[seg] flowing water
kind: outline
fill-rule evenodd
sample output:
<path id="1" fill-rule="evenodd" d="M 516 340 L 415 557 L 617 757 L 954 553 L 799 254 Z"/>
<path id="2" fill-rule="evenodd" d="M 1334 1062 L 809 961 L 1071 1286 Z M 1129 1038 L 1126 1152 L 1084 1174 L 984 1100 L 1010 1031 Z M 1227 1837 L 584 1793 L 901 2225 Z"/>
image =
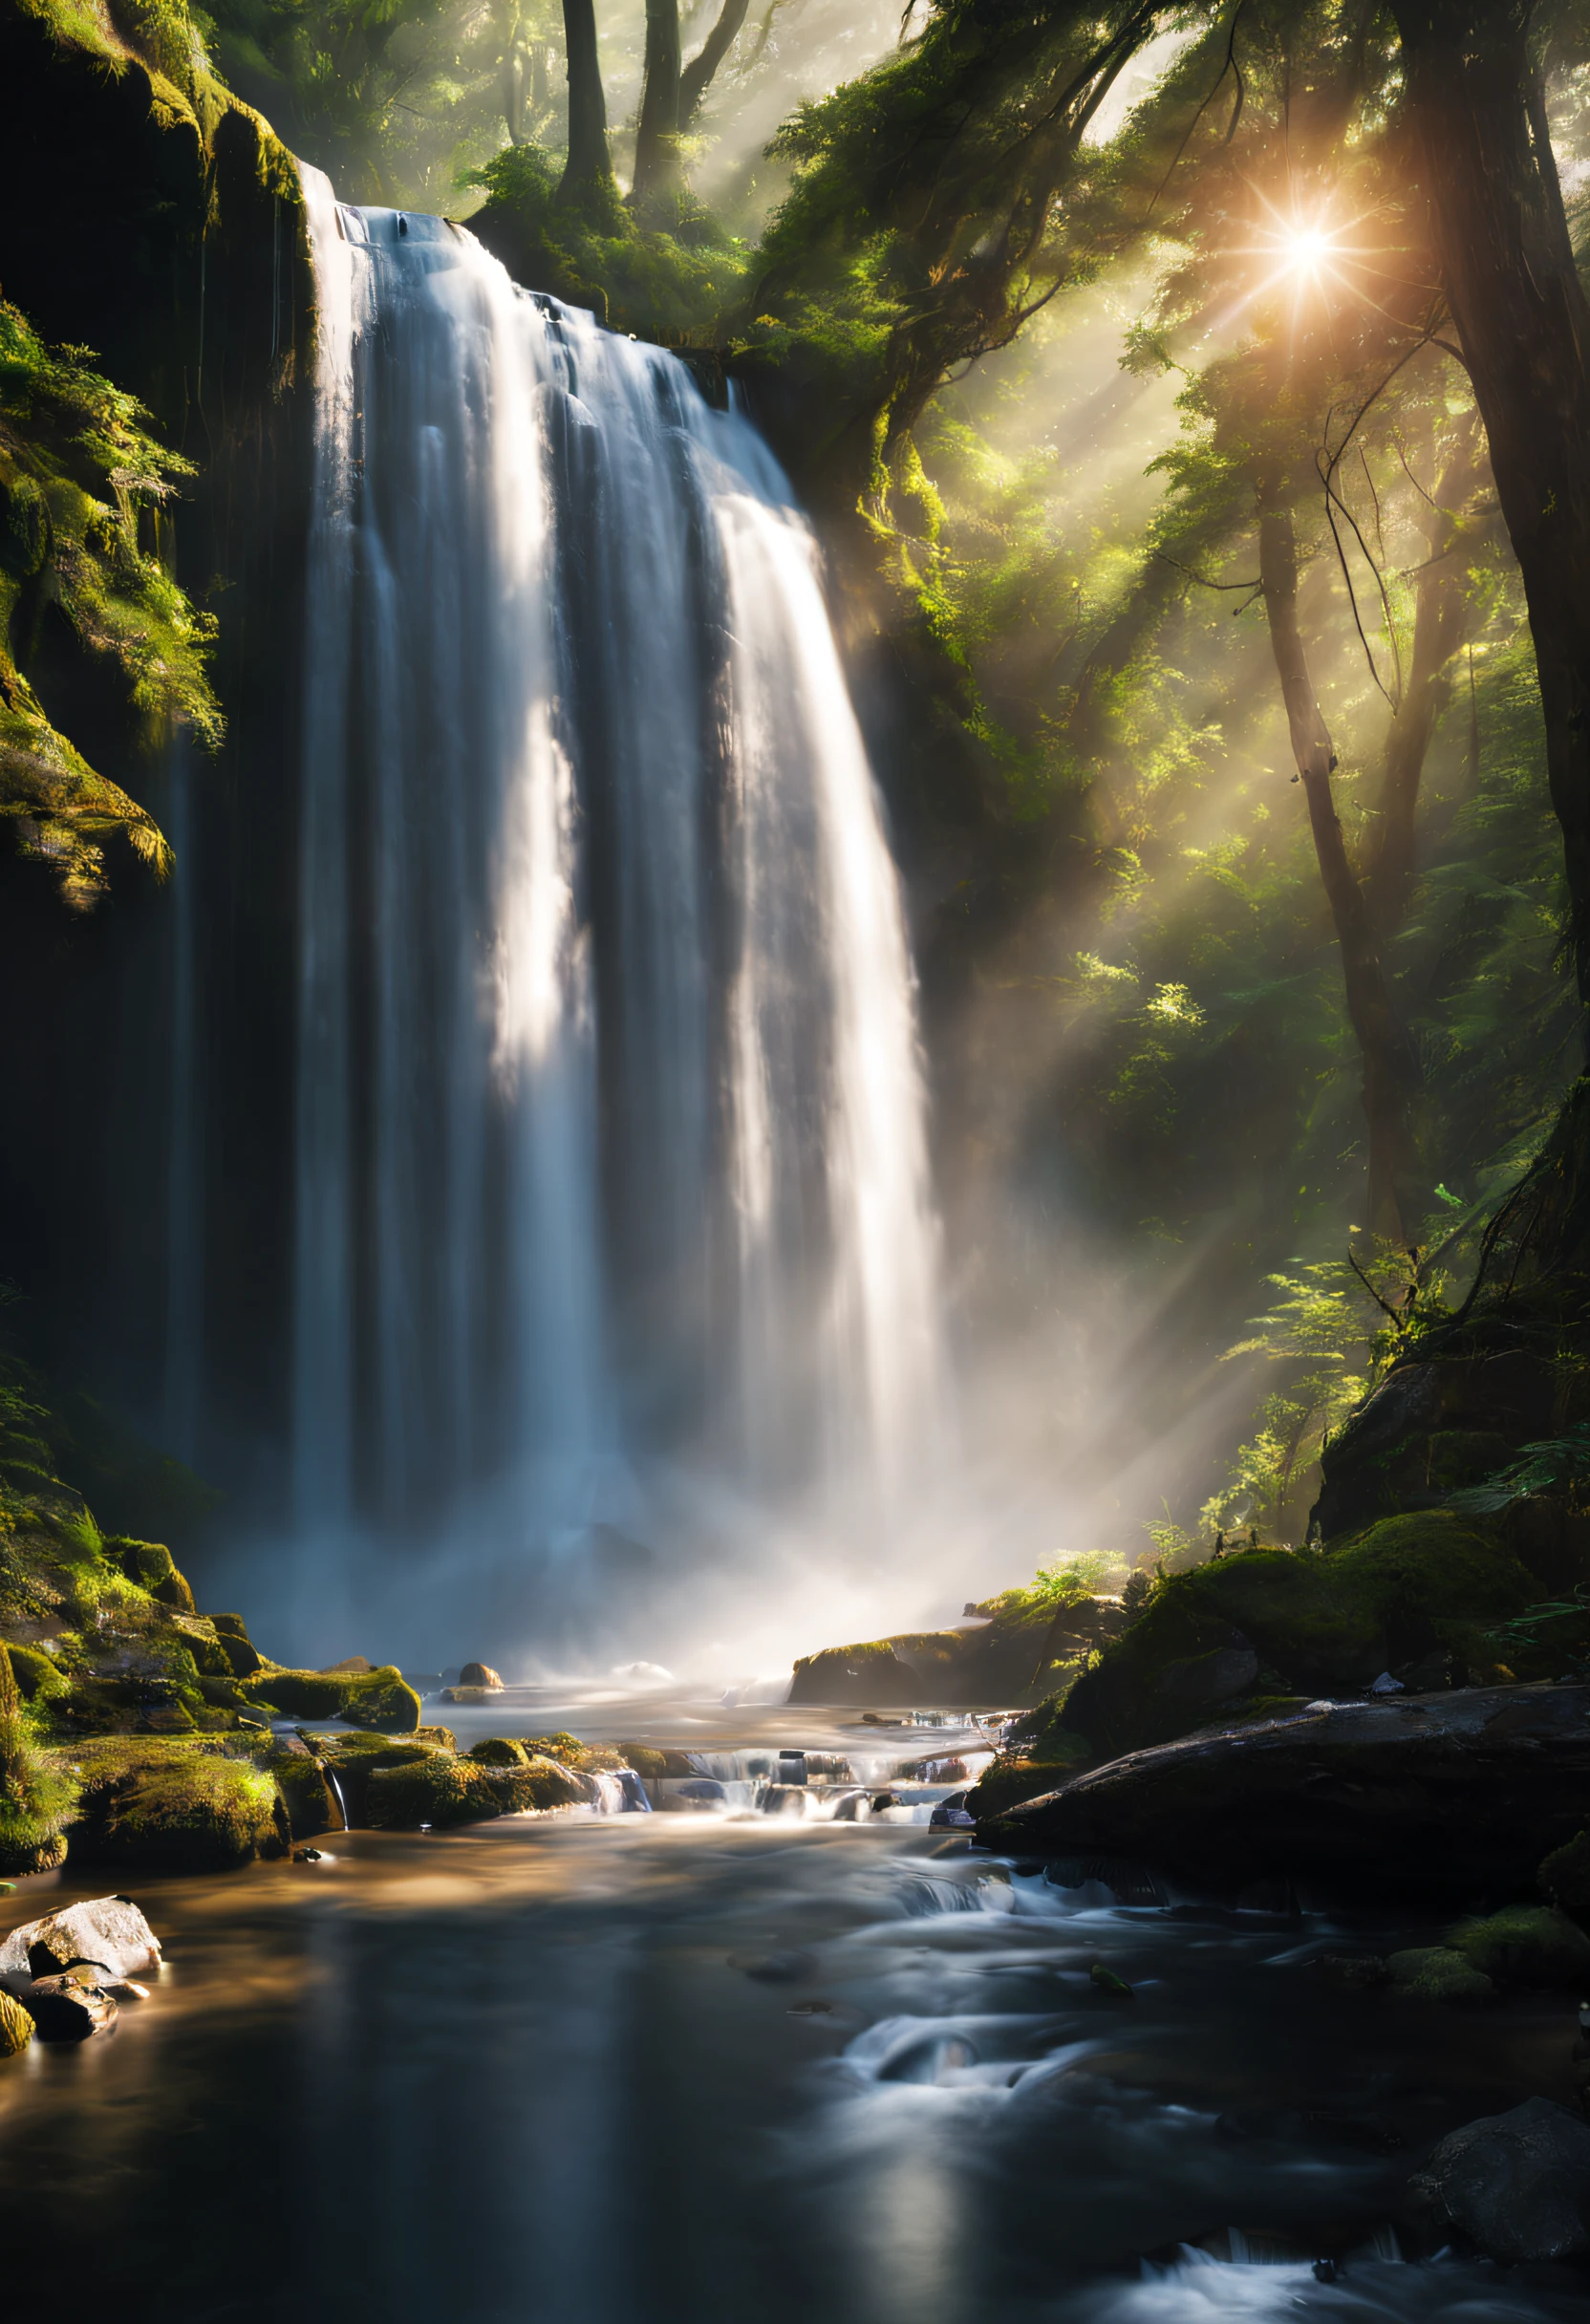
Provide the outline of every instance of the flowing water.
<path id="1" fill-rule="evenodd" d="M 1561 2324 L 1583 2312 L 1583 2273 L 1498 2270 L 1434 2253 L 1398 2222 L 1407 2176 L 1445 2130 L 1538 2092 L 1567 2099 L 1572 2002 L 1545 1995 L 1472 2015 L 1335 1990 L 1309 1964 L 1332 1940 L 1385 1949 L 1432 1934 L 1406 1919 L 1200 1913 L 1116 1872 L 1116 1887 L 984 1855 L 926 1826 L 923 1798 L 860 1823 L 708 1800 L 650 1814 L 524 1818 L 441 1836 L 328 1835 L 322 1861 L 132 1884 L 166 1945 L 167 1967 L 108 2038 L 0 2065 L 0 2273 L 17 2312 L 116 2315 L 130 2324 Z M 871 1779 L 978 1736 L 656 1701 L 491 1713 L 498 1731 L 569 1721 L 594 1739 L 638 1733 L 723 1766 L 802 1750 L 824 1765 L 853 1756 Z M 105 1885 L 53 1877 L 1 1900 L 0 1926 Z M 1099 1962 L 1133 1987 L 1125 1999 L 1093 1983 Z"/>
<path id="2" fill-rule="evenodd" d="M 937 1259 L 909 959 L 895 874 L 822 592 L 815 545 L 764 442 L 738 409 L 710 409 L 683 362 L 518 289 L 465 231 L 426 216 L 342 207 L 307 173 L 321 312 L 314 525 L 310 560 L 299 902 L 291 1446 L 292 1519 L 314 1590 L 351 1530 L 457 1539 L 553 1576 L 535 1609 L 544 1647 L 578 1630 L 578 1561 L 637 1528 L 650 1549 L 676 1506 L 791 1504 L 887 1524 L 942 1433 Z"/>

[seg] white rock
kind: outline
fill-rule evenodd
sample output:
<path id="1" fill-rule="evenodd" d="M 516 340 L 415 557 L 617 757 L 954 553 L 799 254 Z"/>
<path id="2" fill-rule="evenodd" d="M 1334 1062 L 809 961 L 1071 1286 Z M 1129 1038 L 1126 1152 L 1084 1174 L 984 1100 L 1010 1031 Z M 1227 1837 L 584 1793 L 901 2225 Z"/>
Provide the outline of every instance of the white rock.
<path id="1" fill-rule="evenodd" d="M 71 1959 L 99 1961 L 117 1976 L 124 1978 L 159 1969 L 161 1946 L 140 1909 L 127 1898 L 113 1896 L 73 1904 L 11 1931 L 0 1945 L 0 1975 L 28 1975 L 32 1969 L 29 1949 L 36 1945 L 47 1946 L 56 1967 L 64 1968 Z M 48 1964 L 32 1973 L 48 1973 Z"/>

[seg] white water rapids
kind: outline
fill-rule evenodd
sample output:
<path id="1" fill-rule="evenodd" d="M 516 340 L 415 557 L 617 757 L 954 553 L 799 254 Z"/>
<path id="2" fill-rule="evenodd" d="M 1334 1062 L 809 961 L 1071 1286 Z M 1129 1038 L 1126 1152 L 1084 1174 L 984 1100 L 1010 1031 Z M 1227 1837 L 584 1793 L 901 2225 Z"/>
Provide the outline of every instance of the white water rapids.
<path id="1" fill-rule="evenodd" d="M 889 1522 L 943 1434 L 938 1264 L 910 964 L 897 881 L 824 599 L 815 544 L 767 447 L 741 412 L 710 409 L 682 361 L 517 288 L 466 231 L 428 216 L 338 207 L 325 180 L 306 171 L 320 312 L 300 843 L 290 1475 L 293 1522 L 325 1590 L 328 1543 L 406 1529 L 562 1576 L 534 1604 L 555 1627 L 593 1541 L 665 1526 L 658 1496 L 856 1513 L 873 1530 Z"/>

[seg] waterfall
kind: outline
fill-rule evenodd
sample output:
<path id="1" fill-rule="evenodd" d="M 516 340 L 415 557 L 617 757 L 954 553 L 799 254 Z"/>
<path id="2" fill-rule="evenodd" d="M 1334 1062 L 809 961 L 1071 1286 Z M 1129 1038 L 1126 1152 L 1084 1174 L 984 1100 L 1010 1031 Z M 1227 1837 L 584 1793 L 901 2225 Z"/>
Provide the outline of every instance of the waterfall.
<path id="1" fill-rule="evenodd" d="M 826 611 L 816 545 L 768 448 L 741 411 L 711 409 L 681 361 L 515 285 L 465 230 L 428 216 L 337 206 L 324 179 L 305 171 L 320 313 L 299 846 L 290 1468 L 295 1526 L 317 1539 L 347 1525 L 424 1534 L 498 1481 L 509 1549 L 567 1541 L 604 1517 L 615 1475 L 629 1524 L 642 1531 L 653 1479 L 692 1475 L 757 1508 L 844 1494 L 887 1516 L 937 1439 L 943 1385 L 936 1246 L 908 942 L 874 786 Z"/>

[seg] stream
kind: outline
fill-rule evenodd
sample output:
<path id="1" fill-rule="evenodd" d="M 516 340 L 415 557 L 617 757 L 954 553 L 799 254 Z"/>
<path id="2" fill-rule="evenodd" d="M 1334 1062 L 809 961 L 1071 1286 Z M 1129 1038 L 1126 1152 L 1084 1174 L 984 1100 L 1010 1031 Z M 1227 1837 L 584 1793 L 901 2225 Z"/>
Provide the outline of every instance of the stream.
<path id="1" fill-rule="evenodd" d="M 1578 2271 L 1481 2267 L 1398 2237 L 1407 2177 L 1446 2130 L 1537 2093 L 1568 2099 L 1572 2001 L 1545 1994 L 1472 2014 L 1337 1990 L 1310 1966 L 1332 1943 L 1381 1951 L 1433 1940 L 1434 1922 L 1302 1908 L 1221 1913 L 1171 1896 L 1147 1874 L 1000 1861 L 926 1820 L 953 1783 L 898 1783 L 895 1805 L 872 1812 L 890 1769 L 977 1748 L 955 1727 L 863 1728 L 856 1713 L 721 1708 L 651 1698 L 457 1712 L 458 1737 L 569 1727 L 593 1742 L 636 1735 L 698 1756 L 723 1796 L 657 1793 L 661 1812 L 516 1818 L 442 1835 L 330 1835 L 321 1858 L 214 1877 L 140 1877 L 130 1884 L 167 1948 L 148 2001 L 124 2005 L 116 2034 L 75 2049 L 38 2046 L 0 2071 L 0 2282 L 67 2318 L 104 2312 L 124 2324 L 1202 2324 L 1206 2318 L 1567 2319 L 1584 2310 Z M 868 1772 L 866 1785 L 814 1781 L 804 1812 L 746 1767 L 798 1750 Z M 32 1879 L 0 1901 L 5 1929 L 115 1878 Z M 1128 1998 L 1094 1981 L 1096 1963 L 1132 1988 Z"/>

